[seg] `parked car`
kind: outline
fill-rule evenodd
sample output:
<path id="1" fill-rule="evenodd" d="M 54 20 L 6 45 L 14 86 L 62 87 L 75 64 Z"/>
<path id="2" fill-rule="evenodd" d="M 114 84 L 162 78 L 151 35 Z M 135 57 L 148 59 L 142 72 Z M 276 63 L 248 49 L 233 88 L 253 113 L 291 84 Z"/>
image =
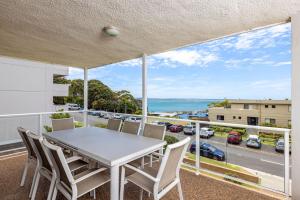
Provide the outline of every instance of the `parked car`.
<path id="1" fill-rule="evenodd" d="M 220 161 L 224 161 L 225 159 L 225 155 L 224 151 L 221 150 L 210 144 L 206 143 L 200 142 L 200 156 L 206 157 L 209 158 Z M 190 151 L 191 153 L 195 153 L 196 151 L 196 142 L 193 142 L 190 146 Z"/>
<path id="2" fill-rule="evenodd" d="M 213 136 L 214 136 L 214 130 L 213 130 L 210 128 L 204 127 L 200 129 L 200 137 L 209 138 Z"/>
<path id="3" fill-rule="evenodd" d="M 67 104 L 68 108 L 68 110 L 81 110 L 81 108 L 78 104 L 74 104 L 71 103 Z"/>
<path id="4" fill-rule="evenodd" d="M 122 119 L 122 115 L 118 114 L 114 114 L 113 117 L 115 119 Z"/>
<path id="5" fill-rule="evenodd" d="M 126 121 L 135 122 L 141 122 L 142 121 L 142 117 L 138 117 L 132 116 L 130 118 L 129 116 L 126 120 Z"/>
<path id="6" fill-rule="evenodd" d="M 109 113 L 104 113 L 104 114 L 103 118 L 106 119 L 111 119 L 112 117 L 113 116 Z"/>
<path id="7" fill-rule="evenodd" d="M 230 131 L 228 134 L 227 138 L 227 142 L 231 144 L 240 144 L 242 141 L 242 137 L 240 133 L 234 131 Z"/>
<path id="8" fill-rule="evenodd" d="M 188 125 L 184 127 L 183 130 L 184 134 L 187 135 L 194 135 L 196 133 L 195 126 L 191 125 Z"/>
<path id="9" fill-rule="evenodd" d="M 105 114 L 101 112 L 99 113 L 98 114 L 99 118 L 104 118 Z"/>
<path id="10" fill-rule="evenodd" d="M 90 110 L 88 113 L 88 115 L 97 116 L 99 115 L 97 111 L 93 110 Z"/>
<path id="11" fill-rule="evenodd" d="M 284 153 L 285 143 L 283 138 L 280 138 L 276 143 L 275 147 L 275 151 L 280 153 Z M 289 151 L 291 154 L 291 144 L 289 147 Z"/>
<path id="12" fill-rule="evenodd" d="M 249 136 L 246 142 L 246 146 L 249 147 L 256 148 L 260 149 L 262 145 L 261 144 L 261 139 L 256 135 L 249 135 Z"/>
<path id="13" fill-rule="evenodd" d="M 177 133 L 183 131 L 183 126 L 181 125 L 173 125 L 172 126 L 171 125 L 169 129 L 172 133 L 173 132 Z"/>

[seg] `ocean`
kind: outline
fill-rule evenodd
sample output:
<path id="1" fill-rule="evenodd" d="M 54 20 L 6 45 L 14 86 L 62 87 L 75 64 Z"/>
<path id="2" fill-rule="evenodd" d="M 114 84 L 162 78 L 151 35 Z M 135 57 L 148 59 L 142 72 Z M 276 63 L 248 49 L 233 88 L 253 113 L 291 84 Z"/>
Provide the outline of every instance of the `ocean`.
<path id="1" fill-rule="evenodd" d="M 222 101 L 218 99 L 163 99 L 149 98 L 148 101 L 148 108 L 149 112 L 167 112 L 186 111 L 191 112 L 198 111 L 202 111 L 207 109 L 209 103 L 217 101 Z"/>

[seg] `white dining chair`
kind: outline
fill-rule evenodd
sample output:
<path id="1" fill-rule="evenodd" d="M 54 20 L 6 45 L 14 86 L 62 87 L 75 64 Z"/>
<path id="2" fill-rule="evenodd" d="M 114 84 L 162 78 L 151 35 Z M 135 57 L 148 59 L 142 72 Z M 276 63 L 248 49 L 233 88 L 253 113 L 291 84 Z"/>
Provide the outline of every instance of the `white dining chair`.
<path id="1" fill-rule="evenodd" d="M 123 200 L 124 194 L 124 186 L 126 182 L 130 182 L 140 187 L 140 200 L 142 200 L 144 190 L 148 192 L 153 194 L 154 200 L 159 200 L 168 193 L 171 189 L 177 185 L 180 200 L 183 200 L 183 195 L 181 186 L 179 173 L 181 165 L 190 141 L 189 137 L 185 138 L 185 139 L 173 144 L 167 146 L 166 150 L 164 155 L 159 155 L 163 157 L 158 169 L 151 167 L 146 166 L 142 169 L 126 164 L 122 166 L 121 175 L 121 179 L 120 200 Z M 126 178 L 125 175 L 127 168 L 136 172 Z"/>

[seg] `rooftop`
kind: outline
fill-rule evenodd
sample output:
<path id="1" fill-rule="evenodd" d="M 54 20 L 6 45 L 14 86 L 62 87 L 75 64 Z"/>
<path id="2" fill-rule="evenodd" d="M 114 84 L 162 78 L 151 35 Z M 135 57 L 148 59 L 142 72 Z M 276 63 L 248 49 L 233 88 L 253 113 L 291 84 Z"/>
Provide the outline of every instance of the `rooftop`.
<path id="1" fill-rule="evenodd" d="M 258 100 L 242 99 L 228 99 L 229 103 L 234 104 L 269 104 L 286 105 L 291 105 L 291 100 L 271 100 L 273 99 L 267 100 Z"/>

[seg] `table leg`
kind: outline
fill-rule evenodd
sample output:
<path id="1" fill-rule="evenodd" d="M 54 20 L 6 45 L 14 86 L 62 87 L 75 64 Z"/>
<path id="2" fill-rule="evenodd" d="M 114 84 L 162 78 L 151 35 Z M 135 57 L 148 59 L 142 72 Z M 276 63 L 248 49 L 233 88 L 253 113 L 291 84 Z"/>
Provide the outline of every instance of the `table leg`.
<path id="1" fill-rule="evenodd" d="M 110 190 L 110 199 L 113 200 L 119 200 L 119 167 L 117 164 L 116 166 L 112 166 L 110 170 L 111 171 L 111 175 Z"/>

